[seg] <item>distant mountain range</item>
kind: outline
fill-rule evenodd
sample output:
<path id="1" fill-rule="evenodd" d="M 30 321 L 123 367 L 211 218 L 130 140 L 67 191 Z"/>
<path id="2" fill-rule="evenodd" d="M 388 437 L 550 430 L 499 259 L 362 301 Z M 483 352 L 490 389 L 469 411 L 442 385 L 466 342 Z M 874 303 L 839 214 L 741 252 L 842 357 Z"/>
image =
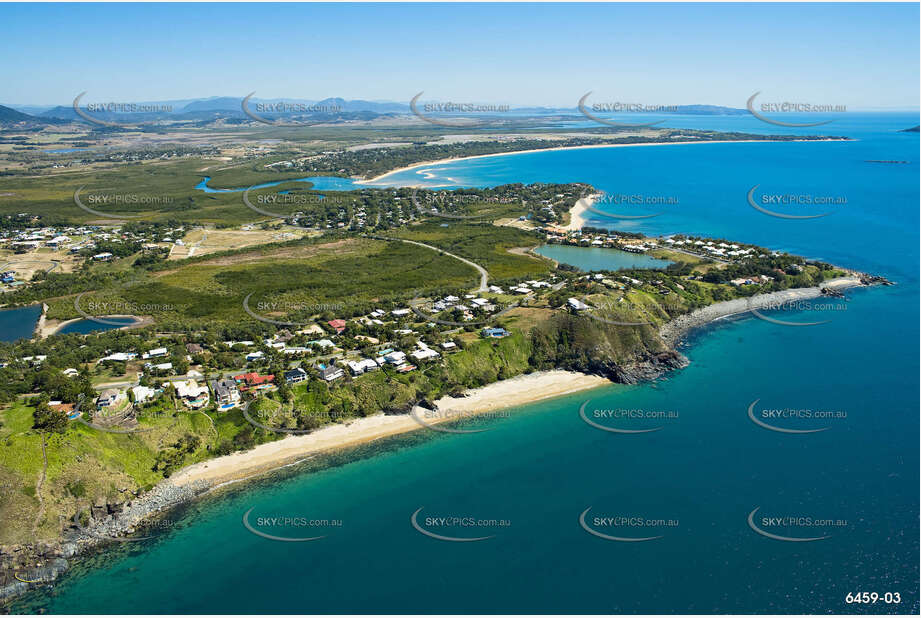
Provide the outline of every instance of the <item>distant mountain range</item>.
<path id="1" fill-rule="evenodd" d="M 262 99 L 254 98 L 249 101 L 248 109 L 255 114 L 268 119 L 289 118 L 302 118 L 317 121 L 352 120 L 368 120 L 384 115 L 406 115 L 411 113 L 408 103 L 384 101 L 351 100 L 335 97 L 319 100 L 297 99 Z M 249 121 L 241 106 L 243 97 L 210 97 L 206 98 L 144 102 L 145 105 L 157 106 L 170 111 L 124 114 L 105 112 L 94 112 L 92 116 L 106 122 L 123 121 L 129 118 L 131 122 L 179 121 L 205 123 L 221 120 L 245 122 Z M 73 105 L 60 105 L 52 107 L 35 105 L 21 105 L 17 108 L 0 105 L 0 123 L 7 125 L 22 123 L 36 125 L 66 122 L 87 122 L 74 111 Z M 663 111 L 662 114 L 725 115 L 742 115 L 748 112 L 744 109 L 709 105 L 696 104 L 677 106 L 675 111 Z M 521 115 L 579 115 L 578 108 L 530 107 L 510 107 L 511 111 Z M 321 111 L 295 110 L 280 112 L 257 112 L 259 104 L 282 103 L 317 107 Z M 421 106 L 427 101 L 420 101 Z"/>

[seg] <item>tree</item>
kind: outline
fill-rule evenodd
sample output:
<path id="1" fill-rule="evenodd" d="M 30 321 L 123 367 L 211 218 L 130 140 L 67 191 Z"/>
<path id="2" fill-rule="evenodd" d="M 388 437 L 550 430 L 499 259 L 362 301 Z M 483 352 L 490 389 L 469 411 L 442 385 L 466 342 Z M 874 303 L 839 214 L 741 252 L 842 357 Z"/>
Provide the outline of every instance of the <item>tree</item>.
<path id="1" fill-rule="evenodd" d="M 46 401 L 41 401 L 36 406 L 33 416 L 33 428 L 50 433 L 63 433 L 67 427 L 67 417 L 63 411 L 50 408 Z"/>

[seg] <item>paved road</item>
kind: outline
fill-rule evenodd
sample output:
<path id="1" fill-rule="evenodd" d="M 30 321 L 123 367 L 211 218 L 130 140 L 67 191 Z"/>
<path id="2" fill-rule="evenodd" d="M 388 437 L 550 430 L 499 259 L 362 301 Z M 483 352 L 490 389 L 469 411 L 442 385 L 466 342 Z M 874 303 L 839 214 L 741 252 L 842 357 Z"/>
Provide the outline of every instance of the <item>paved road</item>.
<path id="1" fill-rule="evenodd" d="M 389 241 L 397 241 L 416 245 L 445 254 L 475 268 L 479 272 L 480 278 L 480 282 L 479 287 L 474 291 L 479 292 L 489 291 L 487 285 L 489 274 L 483 267 L 471 261 L 437 247 L 423 243 L 404 239 L 370 235 L 371 238 Z"/>

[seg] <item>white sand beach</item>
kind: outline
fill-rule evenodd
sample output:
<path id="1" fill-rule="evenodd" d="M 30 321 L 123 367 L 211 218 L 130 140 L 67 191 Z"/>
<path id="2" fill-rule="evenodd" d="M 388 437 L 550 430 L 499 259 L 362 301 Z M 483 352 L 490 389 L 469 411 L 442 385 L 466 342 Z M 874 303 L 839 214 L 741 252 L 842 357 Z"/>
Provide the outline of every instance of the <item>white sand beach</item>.
<path id="1" fill-rule="evenodd" d="M 570 223 L 562 229 L 573 231 L 578 231 L 585 225 L 586 219 L 585 214 L 589 208 L 601 194 L 594 194 L 578 200 L 569 211 Z"/>
<path id="2" fill-rule="evenodd" d="M 231 454 L 184 468 L 168 479 L 173 485 L 182 486 L 201 481 L 214 485 L 246 478 L 284 466 L 318 453 L 353 446 L 410 431 L 425 430 L 422 425 L 408 414 L 394 415 L 378 415 L 354 420 L 348 423 L 328 426 L 306 435 L 289 436 L 275 442 L 260 445 L 249 451 Z M 526 404 L 610 384 L 609 380 L 601 377 L 559 370 L 554 370 L 524 375 L 494 383 L 468 392 L 466 397 L 445 397 L 435 402 L 439 410 L 452 413 L 435 419 L 425 418 L 425 423 L 433 424 L 466 414 L 478 414 Z"/>

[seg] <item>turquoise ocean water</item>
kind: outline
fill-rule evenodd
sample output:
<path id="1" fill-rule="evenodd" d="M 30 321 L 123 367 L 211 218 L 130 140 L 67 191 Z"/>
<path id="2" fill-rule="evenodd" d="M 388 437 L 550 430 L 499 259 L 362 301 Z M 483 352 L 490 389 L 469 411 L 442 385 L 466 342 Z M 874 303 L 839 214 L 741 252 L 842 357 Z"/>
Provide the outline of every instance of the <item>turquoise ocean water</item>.
<path id="1" fill-rule="evenodd" d="M 171 514 L 151 540 L 121 544 L 81 563 L 55 585 L 20 600 L 14 610 L 66 613 L 194 613 L 557 612 L 916 613 L 919 608 L 918 466 L 918 135 L 896 132 L 919 123 L 916 115 L 856 115 L 819 129 L 856 138 L 848 143 L 731 144 L 601 149 L 495 157 L 439 166 L 430 182 L 479 186 L 516 182 L 588 182 L 605 191 L 677 196 L 678 204 L 659 217 L 626 224 L 643 233 L 698 233 L 762 244 L 888 276 L 898 285 L 850 291 L 848 303 L 830 302 L 821 309 L 775 312 L 788 321 L 831 320 L 816 327 L 788 327 L 749 317 L 728 320 L 696 333 L 681 347 L 692 365 L 650 385 L 610 386 L 517 409 L 506 417 L 471 420 L 461 427 L 487 429 L 481 433 L 447 434 L 425 430 L 365 447 L 357 452 L 307 462 L 256 482 L 237 486 Z M 744 196 L 755 183 L 770 191 L 845 195 L 848 202 L 826 218 L 803 221 L 773 219 L 749 207 Z M 828 428 L 820 433 L 791 434 L 768 431 L 749 420 L 747 411 L 756 399 L 760 408 L 835 411 L 835 418 L 771 420 L 784 428 Z M 585 410 L 664 412 L 659 418 L 594 418 L 607 427 L 660 430 L 633 434 L 606 432 L 584 423 L 578 410 L 588 400 Z M 901 604 L 848 605 L 845 595 L 861 591 L 900 594 Z M 310 542 L 277 542 L 249 532 L 241 521 L 247 511 L 253 529 L 281 537 L 325 536 Z M 410 518 L 416 511 L 421 529 L 448 537 L 492 537 L 477 542 L 447 542 L 415 530 Z M 823 540 L 788 543 L 755 533 L 747 519 L 756 508 L 755 525 L 775 535 Z M 712 119 L 721 129 L 756 130 L 755 120 Z M 655 539 L 639 542 L 612 541 L 590 534 L 579 522 L 587 508 L 586 527 L 611 536 Z M 342 524 L 291 525 L 264 518 L 302 518 Z M 415 182 L 420 177 L 410 170 L 387 182 Z M 461 518 L 455 526 L 442 526 L 441 518 Z"/>

